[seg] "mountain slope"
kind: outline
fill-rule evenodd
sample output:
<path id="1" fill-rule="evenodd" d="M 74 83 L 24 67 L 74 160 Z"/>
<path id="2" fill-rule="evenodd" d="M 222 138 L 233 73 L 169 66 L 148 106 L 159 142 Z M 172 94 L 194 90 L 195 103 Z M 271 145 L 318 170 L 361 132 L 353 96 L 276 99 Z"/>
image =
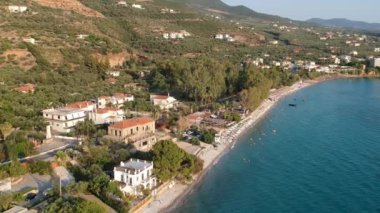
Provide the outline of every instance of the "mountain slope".
<path id="1" fill-rule="evenodd" d="M 314 18 L 307 21 L 308 22 L 313 23 L 325 26 L 334 27 L 347 28 L 359 30 L 372 31 L 380 31 L 380 23 L 370 23 L 358 21 L 354 21 L 346 19 L 342 19 L 338 18 L 334 19 L 324 19 Z"/>
<path id="2" fill-rule="evenodd" d="M 207 10 L 220 11 L 220 12 L 234 16 L 241 17 L 245 17 L 254 18 L 271 21 L 278 20 L 284 19 L 278 16 L 270 15 L 256 12 L 247 7 L 243 6 L 230 6 L 220 0 L 168 0 L 173 2 L 184 3 L 202 10 Z"/>

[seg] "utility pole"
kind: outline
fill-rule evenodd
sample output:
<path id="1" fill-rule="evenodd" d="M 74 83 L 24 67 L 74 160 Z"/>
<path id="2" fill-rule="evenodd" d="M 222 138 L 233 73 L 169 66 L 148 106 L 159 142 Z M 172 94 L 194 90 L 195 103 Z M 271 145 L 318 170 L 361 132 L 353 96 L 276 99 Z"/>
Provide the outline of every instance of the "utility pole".
<path id="1" fill-rule="evenodd" d="M 59 196 L 62 197 L 62 189 L 61 178 L 59 175 Z"/>

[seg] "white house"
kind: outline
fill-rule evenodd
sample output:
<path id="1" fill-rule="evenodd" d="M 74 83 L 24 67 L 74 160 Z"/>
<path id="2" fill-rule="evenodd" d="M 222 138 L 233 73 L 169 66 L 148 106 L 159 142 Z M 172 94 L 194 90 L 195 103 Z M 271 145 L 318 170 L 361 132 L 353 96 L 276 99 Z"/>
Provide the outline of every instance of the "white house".
<path id="1" fill-rule="evenodd" d="M 352 58 L 351 56 L 347 55 L 343 55 L 339 57 L 341 58 L 340 59 L 344 61 L 346 63 L 350 63 Z"/>
<path id="2" fill-rule="evenodd" d="M 138 4 L 132 4 L 132 8 L 141 9 L 146 9 L 141 6 L 143 5 Z"/>
<path id="3" fill-rule="evenodd" d="M 334 60 L 334 64 L 340 64 L 341 62 L 341 60 L 340 59 L 336 57 L 337 58 L 332 59 Z"/>
<path id="4" fill-rule="evenodd" d="M 376 48 L 374 48 L 374 52 L 380 52 L 380 48 L 378 47 Z"/>
<path id="5" fill-rule="evenodd" d="M 125 1 L 119 1 L 118 0 L 117 5 L 124 6 L 128 6 L 127 2 Z"/>
<path id="6" fill-rule="evenodd" d="M 188 32 L 184 30 L 179 31 L 181 32 L 175 32 L 165 33 L 163 34 L 163 38 L 168 39 L 185 39 L 183 38 L 188 37 L 192 35 Z"/>
<path id="7" fill-rule="evenodd" d="M 162 10 L 161 8 L 161 13 L 164 14 L 168 13 L 173 14 L 177 13 L 175 10 L 167 8 L 163 8 Z"/>
<path id="8" fill-rule="evenodd" d="M 52 128 L 52 130 L 57 132 L 60 133 L 69 133 L 73 131 L 75 126 L 78 122 L 83 121 L 87 118 L 87 114 L 86 110 L 80 109 L 73 109 L 62 108 L 58 109 L 50 109 L 44 110 L 42 111 L 44 119 L 49 123 Z"/>
<path id="9" fill-rule="evenodd" d="M 111 76 L 115 77 L 119 77 L 120 75 L 120 71 L 107 71 L 106 73 Z"/>
<path id="10" fill-rule="evenodd" d="M 163 110 L 168 110 L 173 108 L 177 106 L 178 102 L 175 98 L 168 95 L 169 96 L 157 95 L 151 95 L 150 97 L 150 101 L 155 105 L 153 106 L 158 106 Z"/>
<path id="11" fill-rule="evenodd" d="M 98 107 L 99 109 L 104 108 L 111 105 L 112 106 L 119 107 L 119 108 L 123 106 L 126 102 L 134 101 L 134 96 L 132 95 L 121 93 L 117 93 L 112 96 L 102 96 L 97 99 Z"/>
<path id="12" fill-rule="evenodd" d="M 108 107 L 101 109 L 97 109 L 94 111 L 89 113 L 89 119 L 93 121 L 97 125 L 102 124 L 106 124 L 120 122 L 123 120 L 124 116 L 124 112 L 123 110 L 116 107 Z"/>
<path id="13" fill-rule="evenodd" d="M 350 55 L 357 56 L 358 54 L 358 52 L 356 51 L 352 51 L 351 50 Z"/>
<path id="14" fill-rule="evenodd" d="M 78 101 L 80 102 L 76 102 L 68 104 L 63 108 L 70 109 L 76 110 L 75 109 L 79 110 L 84 110 L 86 113 L 94 111 L 96 108 L 96 103 L 95 103 L 88 101 Z"/>
<path id="15" fill-rule="evenodd" d="M 370 67 L 380 67 L 380 58 L 371 58 L 370 61 Z"/>
<path id="16" fill-rule="evenodd" d="M 80 34 L 76 36 L 78 40 L 79 39 L 82 40 L 87 38 L 89 35 L 84 34 Z"/>
<path id="17" fill-rule="evenodd" d="M 122 183 L 122 186 L 120 188 L 125 194 L 136 195 L 142 195 L 141 189 L 152 189 L 157 186 L 157 181 L 153 174 L 153 162 L 143 161 L 136 159 L 131 159 L 127 162 L 120 162 L 120 166 L 114 167 L 114 180 Z"/>
<path id="18" fill-rule="evenodd" d="M 23 40 L 22 38 L 23 42 L 34 44 L 35 44 L 36 40 L 33 38 L 23 38 Z"/>
<path id="19" fill-rule="evenodd" d="M 270 41 L 270 44 L 274 45 L 278 45 L 280 43 L 276 40 L 272 40 L 274 41 Z"/>
<path id="20" fill-rule="evenodd" d="M 22 13 L 26 11 L 27 11 L 28 7 L 26 6 L 19 6 L 15 5 L 12 5 L 8 6 L 8 8 L 9 12 L 14 13 Z"/>
<path id="21" fill-rule="evenodd" d="M 235 41 L 233 37 L 232 37 L 228 34 L 216 34 L 215 37 L 215 39 L 228 41 L 229 42 L 233 42 Z"/>

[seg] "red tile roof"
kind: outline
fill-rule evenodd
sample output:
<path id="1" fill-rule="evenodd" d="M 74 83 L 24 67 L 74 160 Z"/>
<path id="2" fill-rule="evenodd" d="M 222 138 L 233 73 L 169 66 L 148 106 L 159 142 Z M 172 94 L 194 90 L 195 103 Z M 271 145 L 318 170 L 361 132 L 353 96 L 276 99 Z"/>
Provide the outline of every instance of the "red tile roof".
<path id="1" fill-rule="evenodd" d="M 154 94 L 153 99 L 156 99 L 165 100 L 169 98 L 169 96 L 157 95 L 155 95 Z"/>
<path id="2" fill-rule="evenodd" d="M 20 92 L 26 93 L 30 92 L 34 92 L 35 89 L 35 85 L 31 84 L 25 84 L 27 85 L 23 85 L 16 88 L 14 89 Z"/>
<path id="3" fill-rule="evenodd" d="M 199 112 L 191 114 L 185 117 L 188 119 L 191 120 L 196 120 L 201 118 L 201 119 L 211 116 L 211 113 L 207 112 Z"/>
<path id="4" fill-rule="evenodd" d="M 121 122 L 115 124 L 109 127 L 111 128 L 120 129 L 124 129 L 140 125 L 148 124 L 149 123 L 154 122 L 154 120 L 150 118 L 146 117 L 142 117 L 140 118 L 136 118 L 125 120 Z"/>
<path id="5" fill-rule="evenodd" d="M 114 97 L 118 98 L 122 98 L 131 97 L 131 95 L 122 93 L 116 93 L 115 92 Z"/>
<path id="6" fill-rule="evenodd" d="M 108 108 L 98 109 L 96 110 L 96 114 L 104 114 L 110 111 L 116 111 L 121 110 L 115 107 L 106 107 Z"/>
<path id="7" fill-rule="evenodd" d="M 95 105 L 94 103 L 87 101 L 80 101 L 82 102 L 77 102 L 71 103 L 67 105 L 66 104 L 66 108 L 79 109 L 80 109 L 90 106 Z"/>
<path id="8" fill-rule="evenodd" d="M 106 82 L 112 84 L 116 84 L 118 80 L 114 78 L 108 78 L 107 80 L 106 78 Z"/>

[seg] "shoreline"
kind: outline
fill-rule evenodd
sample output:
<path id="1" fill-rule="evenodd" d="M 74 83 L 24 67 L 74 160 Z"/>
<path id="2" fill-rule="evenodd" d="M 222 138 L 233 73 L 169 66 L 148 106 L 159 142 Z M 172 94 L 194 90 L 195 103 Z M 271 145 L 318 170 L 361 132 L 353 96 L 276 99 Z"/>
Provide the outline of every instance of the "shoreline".
<path id="1" fill-rule="evenodd" d="M 300 90 L 319 83 L 331 80 L 350 78 L 363 78 L 360 76 L 338 75 L 332 76 L 323 76 L 313 80 L 299 81 L 290 86 L 283 87 L 271 92 L 268 98 L 261 102 L 260 106 L 240 122 L 224 130 L 222 134 L 222 143 L 216 148 L 203 149 L 197 156 L 204 161 L 204 168 L 199 174 L 195 175 L 191 184 L 186 185 L 177 183 L 171 188 L 166 189 L 162 194 L 157 195 L 153 201 L 139 212 L 149 213 L 158 212 L 169 212 L 174 210 L 186 201 L 185 197 L 195 189 L 201 182 L 205 176 L 209 172 L 212 167 L 216 165 L 223 156 L 232 149 L 233 149 L 236 142 L 238 142 L 239 138 L 263 119 L 281 99 L 291 94 Z"/>

